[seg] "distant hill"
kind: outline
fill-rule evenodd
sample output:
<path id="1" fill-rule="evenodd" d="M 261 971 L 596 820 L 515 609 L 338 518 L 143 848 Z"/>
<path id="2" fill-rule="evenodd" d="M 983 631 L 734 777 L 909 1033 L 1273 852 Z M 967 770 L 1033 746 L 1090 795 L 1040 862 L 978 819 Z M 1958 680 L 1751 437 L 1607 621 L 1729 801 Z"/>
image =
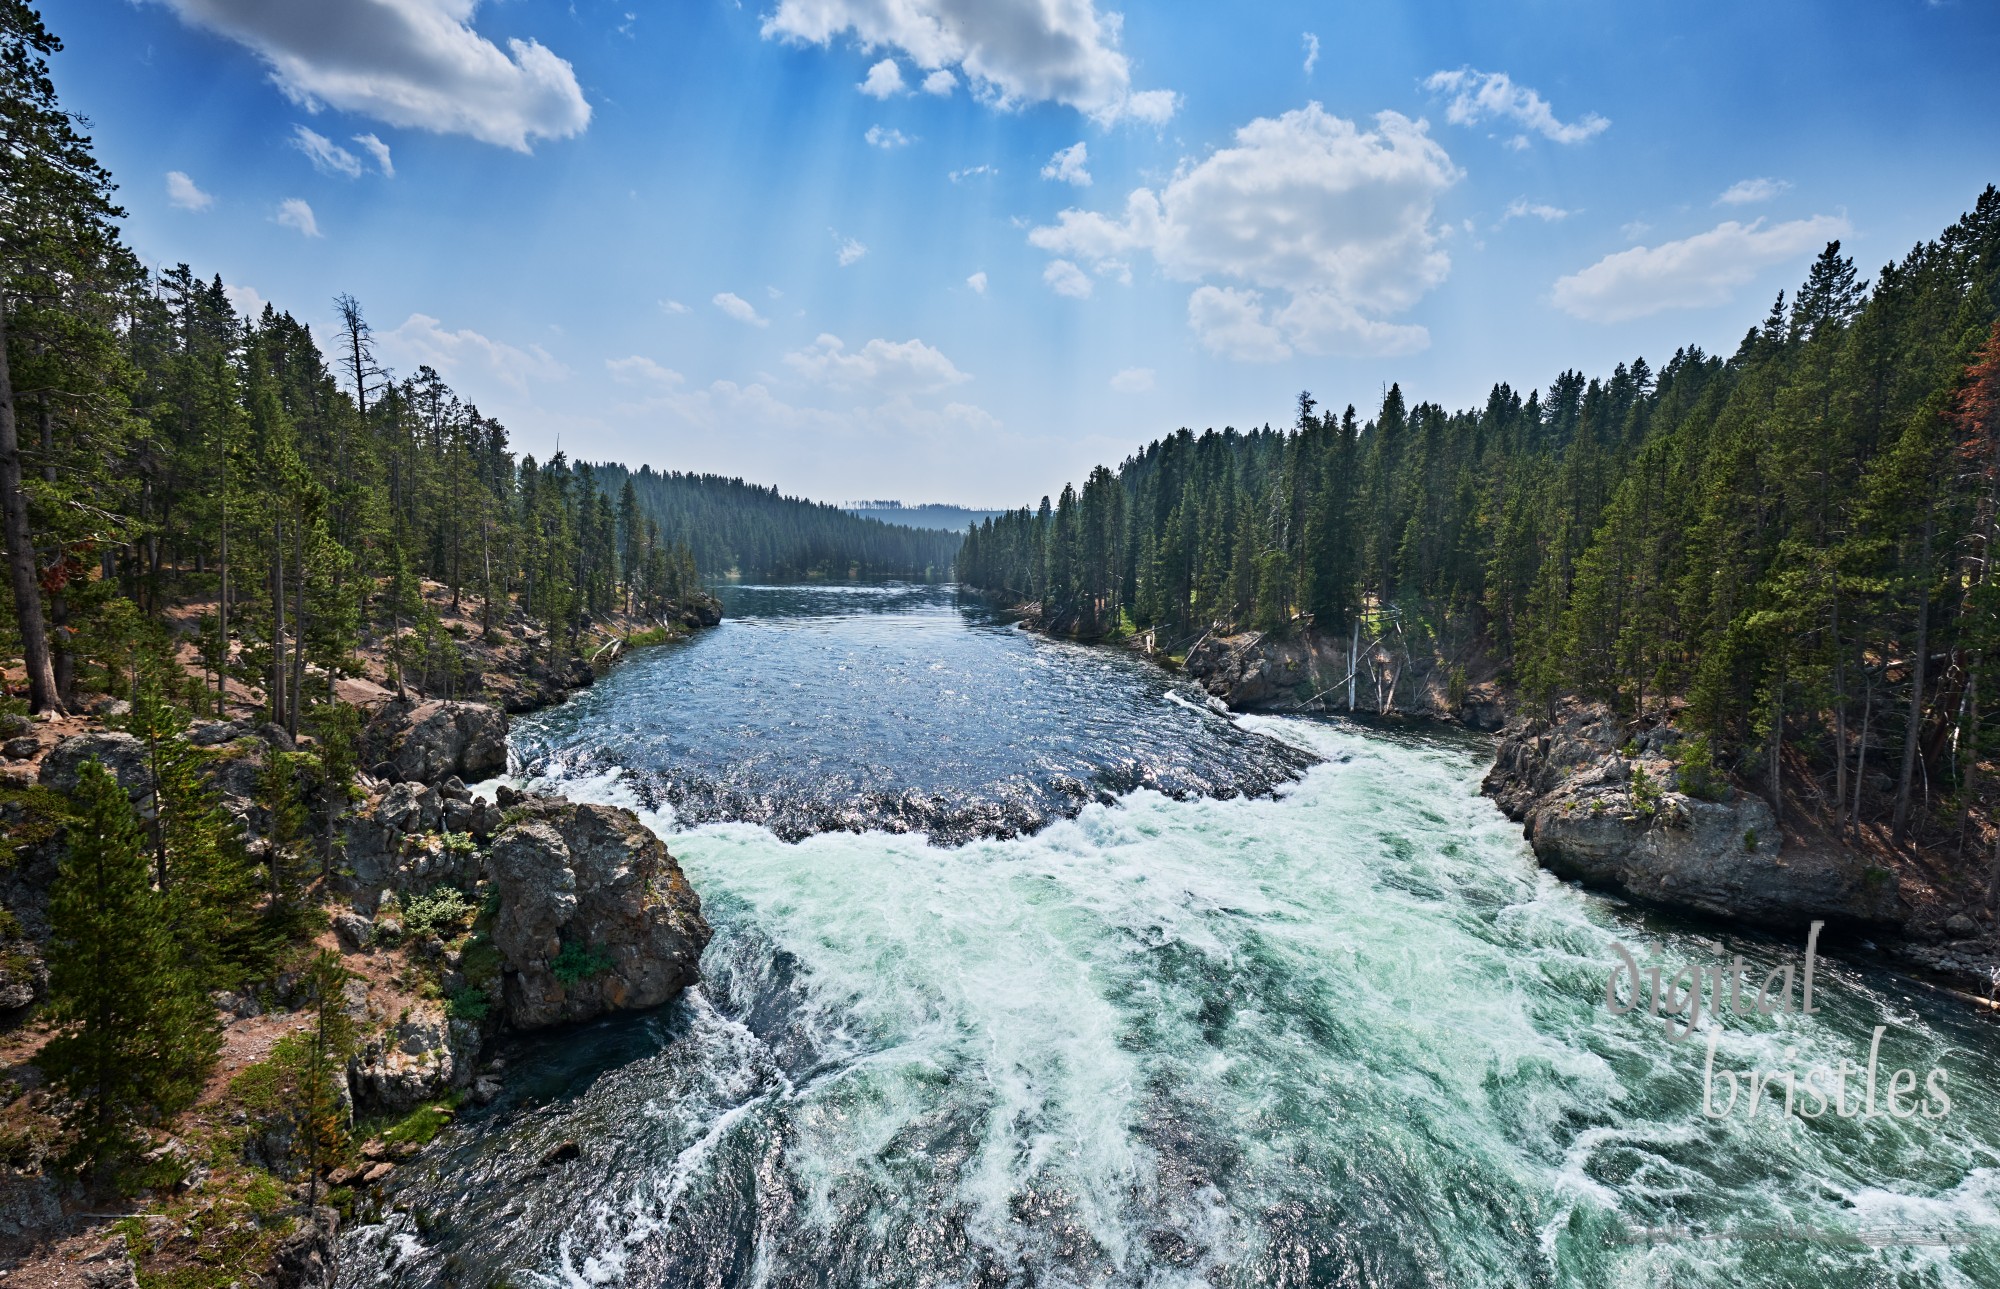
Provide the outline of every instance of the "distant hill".
<path id="1" fill-rule="evenodd" d="M 781 495 L 776 489 L 720 476 L 655 471 L 648 465 L 634 471 L 609 462 L 593 466 L 598 486 L 608 498 L 617 499 L 629 478 L 638 507 L 658 523 L 667 542 L 686 542 L 705 576 L 735 574 L 747 580 L 786 580 L 805 577 L 885 578 L 939 581 L 948 580 L 963 532 L 968 521 L 953 524 L 883 523 L 873 516 L 860 517 L 836 506 Z"/>
<path id="2" fill-rule="evenodd" d="M 885 523 L 915 528 L 943 530 L 962 532 L 970 526 L 1003 513 L 999 510 L 974 509 L 941 503 L 909 505 L 893 500 L 865 500 L 845 502 L 841 509 L 851 515 L 879 520 Z"/>

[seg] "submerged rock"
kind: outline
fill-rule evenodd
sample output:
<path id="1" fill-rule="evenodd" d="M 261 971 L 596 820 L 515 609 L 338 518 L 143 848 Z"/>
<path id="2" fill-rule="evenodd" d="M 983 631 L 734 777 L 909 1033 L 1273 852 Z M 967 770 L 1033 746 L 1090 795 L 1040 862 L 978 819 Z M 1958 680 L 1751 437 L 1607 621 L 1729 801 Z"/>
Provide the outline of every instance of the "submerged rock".
<path id="1" fill-rule="evenodd" d="M 1815 920 L 1897 926 L 1908 916 L 1893 874 L 1848 851 L 1786 847 L 1776 816 L 1764 797 L 1722 784 L 1707 800 L 1682 790 L 1679 771 L 1664 749 L 1677 737 L 1671 730 L 1653 731 L 1633 743 L 1629 757 L 1620 750 L 1619 727 L 1602 708 L 1577 707 L 1548 720 L 1528 720 L 1509 729 L 1482 788 L 1509 817 L 1521 822 L 1539 861 L 1557 875 L 1648 901 L 1714 916 L 1775 927 L 1796 928 Z"/>
<path id="2" fill-rule="evenodd" d="M 500 899 L 492 935 L 503 962 L 505 1019 L 518 1030 L 585 1021 L 608 1012 L 651 1008 L 667 1003 L 697 979 L 697 961 L 711 934 L 698 900 L 666 846 L 627 809 L 530 797 L 529 818 L 506 829 L 492 843 L 488 868 Z"/>

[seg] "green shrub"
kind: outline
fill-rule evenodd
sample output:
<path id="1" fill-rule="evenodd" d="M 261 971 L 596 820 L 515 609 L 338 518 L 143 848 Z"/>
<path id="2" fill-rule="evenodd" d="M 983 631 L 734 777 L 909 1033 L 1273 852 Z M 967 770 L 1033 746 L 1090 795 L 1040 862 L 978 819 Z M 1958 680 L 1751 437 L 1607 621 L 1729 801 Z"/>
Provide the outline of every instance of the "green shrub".
<path id="1" fill-rule="evenodd" d="M 1634 814 L 1643 819 L 1650 819 L 1654 817 L 1662 801 L 1662 789 L 1649 777 L 1642 763 L 1635 763 L 1633 769 L 1630 790 Z"/>
<path id="2" fill-rule="evenodd" d="M 1710 802 L 1726 800 L 1729 792 L 1728 780 L 1715 769 L 1711 745 L 1705 736 L 1683 741 L 1673 749 L 1672 755 L 1678 765 L 1676 777 L 1679 790 L 1691 797 Z"/>
<path id="3" fill-rule="evenodd" d="M 469 1021 L 475 1023 L 485 1020 L 491 1011 L 492 1004 L 484 990 L 476 986 L 467 986 L 449 995 L 446 1001 L 446 1015 L 452 1019 Z"/>
<path id="4" fill-rule="evenodd" d="M 460 890 L 450 886 L 440 886 L 425 894 L 409 897 L 404 906 L 403 921 L 408 934 L 417 938 L 433 935 L 449 939 L 468 923 L 476 910 L 474 906 Z"/>
<path id="5" fill-rule="evenodd" d="M 1744 845 L 1747 852 L 1755 852 L 1758 848 L 1758 838 L 1757 831 L 1753 828 L 1749 828 L 1744 835 Z"/>
<path id="6" fill-rule="evenodd" d="M 604 973 L 614 965 L 609 957 L 588 948 L 580 942 L 571 942 L 564 945 L 551 964 L 551 971 L 559 982 L 567 986 Z"/>
<path id="7" fill-rule="evenodd" d="M 383 1142 L 390 1145 L 409 1143 L 428 1145 L 453 1119 L 461 1097 L 455 1093 L 445 1099 L 420 1106 L 401 1120 L 383 1130 L 379 1135 Z"/>

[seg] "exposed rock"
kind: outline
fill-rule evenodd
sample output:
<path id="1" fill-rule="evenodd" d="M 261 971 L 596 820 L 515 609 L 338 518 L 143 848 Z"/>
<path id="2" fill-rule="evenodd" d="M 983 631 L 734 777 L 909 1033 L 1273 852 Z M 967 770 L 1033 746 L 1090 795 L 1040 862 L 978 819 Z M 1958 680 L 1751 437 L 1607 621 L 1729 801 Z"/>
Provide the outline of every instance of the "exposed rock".
<path id="1" fill-rule="evenodd" d="M 1187 653 L 1182 668 L 1210 694 L 1235 710 L 1255 710 L 1347 712 L 1350 641 L 1330 641 L 1302 628 L 1280 638 L 1261 632 L 1201 637 Z M 1415 659 L 1379 648 L 1371 653 L 1364 649 L 1354 687 L 1355 712 L 1373 715 L 1399 715 L 1454 722 L 1482 730 L 1498 730 L 1506 719 L 1506 702 L 1499 685 L 1490 679 L 1467 682 L 1466 667 L 1434 652 Z"/>
<path id="2" fill-rule="evenodd" d="M 0 713 L 0 738 L 13 738 L 28 734 L 32 731 L 33 723 L 29 718 L 18 713 Z"/>
<path id="3" fill-rule="evenodd" d="M 339 1219 L 336 1210 L 322 1207 L 310 1219 L 300 1222 L 280 1244 L 274 1254 L 269 1281 L 276 1289 L 321 1289 L 334 1283 L 334 1244 Z"/>
<path id="4" fill-rule="evenodd" d="M 32 735 L 25 735 L 8 739 L 0 748 L 0 754 L 11 760 L 23 760 L 31 758 L 38 754 L 40 747 L 40 741 Z"/>
<path id="5" fill-rule="evenodd" d="M 332 919 L 332 928 L 343 948 L 351 952 L 356 952 L 369 948 L 373 941 L 374 927 L 372 920 L 351 911 L 337 913 Z"/>
<path id="6" fill-rule="evenodd" d="M 1677 766 L 1659 750 L 1674 740 L 1657 736 L 1636 742 L 1630 759 L 1620 752 L 1620 729 L 1600 707 L 1571 707 L 1554 722 L 1529 720 L 1509 729 L 1483 787 L 1508 816 L 1521 822 L 1540 862 L 1560 876 L 1653 902 L 1729 919 L 1790 929 L 1814 920 L 1883 925 L 1899 924 L 1907 914 L 1893 875 L 1848 852 L 1786 848 L 1771 806 L 1761 796 L 1724 786 L 1721 800 L 1705 800 L 1683 791 Z"/>
<path id="7" fill-rule="evenodd" d="M 37 777 L 41 785 L 63 793 L 75 790 L 83 762 L 95 758 L 113 775 L 135 803 L 149 801 L 154 786 L 144 745 L 129 733 L 102 731 L 73 735 L 59 741 L 43 759 Z"/>
<path id="8" fill-rule="evenodd" d="M 501 900 L 492 933 L 503 962 L 505 1011 L 508 1021 L 520 1030 L 587 1020 L 607 1012 L 655 1007 L 670 1001 L 697 978 L 697 961 L 710 936 L 698 899 L 664 844 L 628 810 L 598 805 L 573 805 L 553 798 L 529 798 L 531 819 L 505 829 L 492 844 L 488 866 Z"/>
<path id="9" fill-rule="evenodd" d="M 385 704 L 363 733 L 363 743 L 368 758 L 379 758 L 378 776 L 433 785 L 451 776 L 473 781 L 485 779 L 505 769 L 507 718 L 498 708 L 480 703 L 434 700 L 412 705 L 406 699 Z M 385 765 L 391 773 L 379 774 Z"/>
<path id="10" fill-rule="evenodd" d="M 34 941 L 24 940 L 0 941 L 0 1017 L 27 1007 L 46 995 L 47 968 Z"/>
<path id="11" fill-rule="evenodd" d="M 192 724 L 187 731 L 187 740 L 197 746 L 208 747 L 218 746 L 243 736 L 247 730 L 240 723 L 224 721 L 206 721 Z"/>
<path id="12" fill-rule="evenodd" d="M 80 1269 L 80 1280 L 89 1289 L 138 1289 L 136 1270 L 123 1239 L 116 1239 L 82 1262 Z"/>
<path id="13" fill-rule="evenodd" d="M 1962 937 L 1970 937 L 1976 935 L 1979 930 L 1978 924 L 1962 912 L 1949 917 L 1944 924 L 1944 930 L 1951 935 Z"/>
<path id="14" fill-rule="evenodd" d="M 355 1102 L 366 1111 L 402 1114 L 470 1083 L 481 1038 L 476 1025 L 447 1019 L 440 1005 L 425 1003 L 400 1019 L 383 1038 L 372 1039 L 350 1065 L 349 1080 Z"/>

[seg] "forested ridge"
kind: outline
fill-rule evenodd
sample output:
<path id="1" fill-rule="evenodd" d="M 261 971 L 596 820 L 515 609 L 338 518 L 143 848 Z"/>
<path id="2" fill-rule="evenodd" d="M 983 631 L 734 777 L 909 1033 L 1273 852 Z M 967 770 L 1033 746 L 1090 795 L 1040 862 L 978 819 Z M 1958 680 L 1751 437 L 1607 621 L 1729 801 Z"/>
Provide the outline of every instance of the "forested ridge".
<path id="1" fill-rule="evenodd" d="M 1732 769 L 1774 786 L 1796 756 L 1829 817 L 1885 814 L 1899 837 L 1919 823 L 1962 827 L 2000 711 L 2000 588 L 1991 565 L 2000 490 L 2000 192 L 1989 186 L 1969 214 L 1865 283 L 1836 241 L 1727 358 L 1684 347 L 1658 368 L 1639 358 L 1600 378 L 1565 370 L 1545 392 L 1495 385 L 1483 407 L 1453 412 L 1391 390 L 1365 423 L 1351 405 L 1336 415 L 1303 393 L 1290 430 L 1178 432 L 1042 502 L 976 526 L 959 556 L 964 583 L 1035 604 L 1045 625 L 1090 637 L 1154 627 L 1163 644 L 1221 629 L 1312 631 L 1343 640 L 1358 620 L 1377 630 L 1390 618 L 1438 642 L 1474 642 L 1490 652 L 1524 700 L 1544 707 L 1567 695 L 1606 702 L 1631 719 L 1671 716 Z"/>
<path id="2" fill-rule="evenodd" d="M 735 575 L 750 580 L 788 580 L 812 577 L 938 581 L 948 577 L 960 539 L 959 533 L 928 530 L 853 515 L 835 506 L 781 495 L 776 488 L 715 475 L 655 471 L 647 464 L 634 471 L 612 462 L 593 466 L 606 487 L 622 489 L 629 479 L 642 514 L 657 523 L 670 541 L 687 546 L 699 567 L 713 576 Z"/>

